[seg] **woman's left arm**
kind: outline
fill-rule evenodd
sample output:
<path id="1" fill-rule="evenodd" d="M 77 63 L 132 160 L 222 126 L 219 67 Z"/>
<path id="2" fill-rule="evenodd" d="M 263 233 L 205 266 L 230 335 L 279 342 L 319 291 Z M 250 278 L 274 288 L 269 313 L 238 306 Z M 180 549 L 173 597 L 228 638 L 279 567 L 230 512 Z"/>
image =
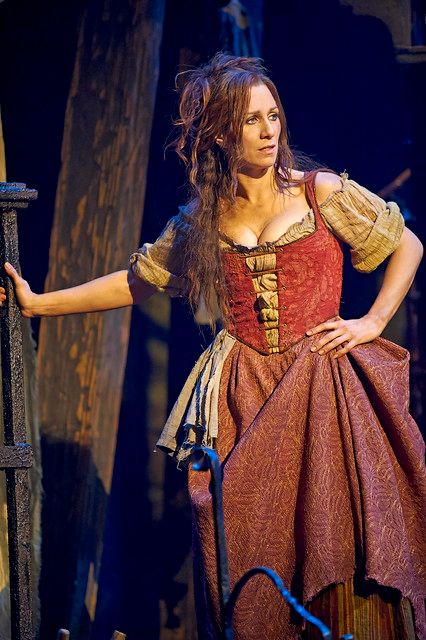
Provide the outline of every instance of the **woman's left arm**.
<path id="1" fill-rule="evenodd" d="M 383 283 L 376 299 L 369 311 L 366 315 L 358 319 L 345 320 L 339 317 L 334 318 L 318 325 L 307 332 L 307 335 L 313 335 L 327 331 L 310 349 L 324 355 L 336 347 L 340 348 L 332 357 L 337 358 L 347 353 L 355 346 L 372 340 L 380 335 L 402 302 L 412 283 L 423 254 L 422 244 L 415 234 L 405 227 L 400 242 L 390 258 L 385 273 Z"/>

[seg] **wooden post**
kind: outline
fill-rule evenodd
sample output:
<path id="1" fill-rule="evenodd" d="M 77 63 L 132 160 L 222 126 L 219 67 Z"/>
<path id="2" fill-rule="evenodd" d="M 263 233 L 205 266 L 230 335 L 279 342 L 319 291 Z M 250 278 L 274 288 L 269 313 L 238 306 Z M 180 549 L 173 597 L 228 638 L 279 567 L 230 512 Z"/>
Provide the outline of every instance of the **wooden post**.
<path id="1" fill-rule="evenodd" d="M 51 241 L 49 274 L 46 283 L 46 290 L 68 287 L 127 266 L 129 253 L 139 245 L 151 127 L 157 84 L 164 0 L 98 0 L 88 4 L 81 27 L 73 78 L 67 107 L 62 154 L 62 168 L 59 179 Z M 130 308 L 98 314 L 78 315 L 41 321 L 38 358 L 40 407 L 45 492 L 44 549 L 41 589 L 43 605 L 41 635 L 47 638 L 65 621 L 71 633 L 81 640 L 88 634 L 95 615 L 106 503 L 110 488 L 130 321 Z"/>

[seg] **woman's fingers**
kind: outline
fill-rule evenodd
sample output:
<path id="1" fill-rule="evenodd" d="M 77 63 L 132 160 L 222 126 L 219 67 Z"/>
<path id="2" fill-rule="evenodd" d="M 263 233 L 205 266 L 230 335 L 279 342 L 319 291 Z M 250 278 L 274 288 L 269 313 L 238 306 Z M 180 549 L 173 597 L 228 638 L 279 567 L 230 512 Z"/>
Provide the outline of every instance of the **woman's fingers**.
<path id="1" fill-rule="evenodd" d="M 21 277 L 19 275 L 18 273 L 14 267 L 9 262 L 5 262 L 4 267 L 5 270 L 7 274 L 11 277 L 14 282 Z"/>
<path id="2" fill-rule="evenodd" d="M 335 317 L 322 323 L 307 331 L 306 330 L 306 335 L 310 336 L 324 331 L 336 329 L 339 325 L 339 324 L 343 322 L 341 316 L 335 316 Z"/>
<path id="3" fill-rule="evenodd" d="M 353 336 L 349 336 L 348 332 L 341 328 L 329 332 L 323 336 L 318 342 L 311 347 L 311 351 L 315 351 L 321 355 L 323 355 L 345 343 L 349 342 Z"/>
<path id="4" fill-rule="evenodd" d="M 338 316 L 320 324 L 305 333 L 308 335 L 314 335 L 321 332 L 324 334 L 315 339 L 310 350 L 324 356 L 335 348 L 338 352 L 332 356 L 335 358 L 346 354 L 354 347 L 361 344 L 372 341 L 380 335 L 382 328 L 367 315 L 356 319 L 344 320 Z"/>
<path id="5" fill-rule="evenodd" d="M 4 262 L 4 270 L 7 276 L 11 279 L 14 286 L 15 292 L 19 302 L 22 307 L 22 303 L 25 302 L 25 297 L 28 293 L 31 293 L 28 283 L 23 279 L 13 265 L 8 262 Z M 4 287 L 0 287 L 0 303 L 2 306 L 7 297 L 6 292 Z"/>
<path id="6" fill-rule="evenodd" d="M 319 353 L 324 353 L 325 346 L 339 338 L 343 336 L 343 339 L 338 342 L 339 345 L 344 341 L 350 339 L 351 336 L 348 336 L 346 331 L 340 328 L 329 332 L 325 334 L 311 347 L 311 351 L 316 351 Z"/>
<path id="7" fill-rule="evenodd" d="M 15 283 L 15 276 L 17 276 L 17 273 L 13 266 L 9 263 L 7 261 L 4 265 L 4 269 L 6 272 L 12 279 Z M 4 287 L 0 287 L 0 306 L 4 305 L 3 304 L 6 300 L 6 291 Z"/>
<path id="8" fill-rule="evenodd" d="M 333 354 L 332 358 L 335 359 L 339 358 L 349 352 L 353 347 L 357 345 L 357 343 L 355 340 L 351 340 L 345 344 L 343 344 L 339 350 L 334 354 Z"/>
<path id="9" fill-rule="evenodd" d="M 349 336 L 348 338 L 348 336 L 344 334 L 345 335 L 340 335 L 338 336 L 334 339 L 328 342 L 318 350 L 319 355 L 324 355 L 343 344 L 344 343 L 348 343 Z"/>
<path id="10" fill-rule="evenodd" d="M 320 355 L 325 355 L 334 349 L 338 351 L 332 357 L 340 357 L 349 351 L 357 342 L 352 334 L 347 328 L 348 321 L 343 320 L 339 315 L 318 325 L 305 333 L 308 335 L 315 335 L 319 333 L 323 333 L 319 340 L 311 347 L 311 351 L 318 353 Z"/>
<path id="11" fill-rule="evenodd" d="M 0 286 L 0 307 L 6 299 L 6 291 L 4 287 Z M 7 273 L 6 265 L 10 264 L 6 262 L 4 266 Z"/>

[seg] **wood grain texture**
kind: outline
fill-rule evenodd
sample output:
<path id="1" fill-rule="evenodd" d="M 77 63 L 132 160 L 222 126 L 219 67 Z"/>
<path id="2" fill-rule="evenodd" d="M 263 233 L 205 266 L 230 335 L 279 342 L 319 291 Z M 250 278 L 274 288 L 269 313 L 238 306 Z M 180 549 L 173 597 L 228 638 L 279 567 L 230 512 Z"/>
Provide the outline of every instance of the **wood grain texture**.
<path id="1" fill-rule="evenodd" d="M 46 290 L 68 287 L 127 266 L 128 256 L 139 241 L 145 190 L 151 126 L 157 84 L 164 5 L 159 0 L 106 0 L 89 4 L 82 21 L 74 71 L 67 107 L 62 152 L 62 167 L 58 184 Z M 98 314 L 77 315 L 54 319 L 43 319 L 41 323 L 38 362 L 40 382 L 40 416 L 44 456 L 46 501 L 45 516 L 50 528 L 45 530 L 44 601 L 43 629 L 45 634 L 65 623 L 80 640 L 87 636 L 96 611 L 97 587 L 106 503 L 110 488 L 130 320 L 130 308 Z"/>

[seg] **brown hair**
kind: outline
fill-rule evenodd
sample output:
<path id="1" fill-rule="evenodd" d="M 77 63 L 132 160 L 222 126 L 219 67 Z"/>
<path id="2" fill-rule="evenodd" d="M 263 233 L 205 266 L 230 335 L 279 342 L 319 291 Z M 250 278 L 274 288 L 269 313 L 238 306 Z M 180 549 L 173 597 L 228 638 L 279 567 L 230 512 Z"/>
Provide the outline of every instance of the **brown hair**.
<path id="1" fill-rule="evenodd" d="M 191 223 L 191 233 L 186 246 L 185 256 L 186 274 L 189 283 L 188 296 L 192 308 L 196 309 L 203 295 L 211 325 L 215 324 L 215 305 L 216 295 L 224 319 L 228 313 L 219 242 L 219 214 L 235 203 L 238 171 L 241 159 L 241 143 L 244 121 L 249 104 L 251 87 L 263 83 L 268 87 L 278 106 L 281 127 L 274 173 L 277 190 L 284 191 L 290 183 L 304 182 L 292 178 L 291 171 L 295 166 L 295 160 L 289 145 L 285 114 L 275 85 L 267 75 L 261 60 L 257 58 L 237 57 L 218 52 L 208 63 L 194 70 L 177 74 L 177 85 L 183 77 L 184 83 L 180 90 L 179 117 L 175 122 L 179 133 L 171 145 L 186 165 L 191 193 L 187 208 Z M 223 143 L 220 147 L 216 142 L 217 137 L 223 137 Z"/>

